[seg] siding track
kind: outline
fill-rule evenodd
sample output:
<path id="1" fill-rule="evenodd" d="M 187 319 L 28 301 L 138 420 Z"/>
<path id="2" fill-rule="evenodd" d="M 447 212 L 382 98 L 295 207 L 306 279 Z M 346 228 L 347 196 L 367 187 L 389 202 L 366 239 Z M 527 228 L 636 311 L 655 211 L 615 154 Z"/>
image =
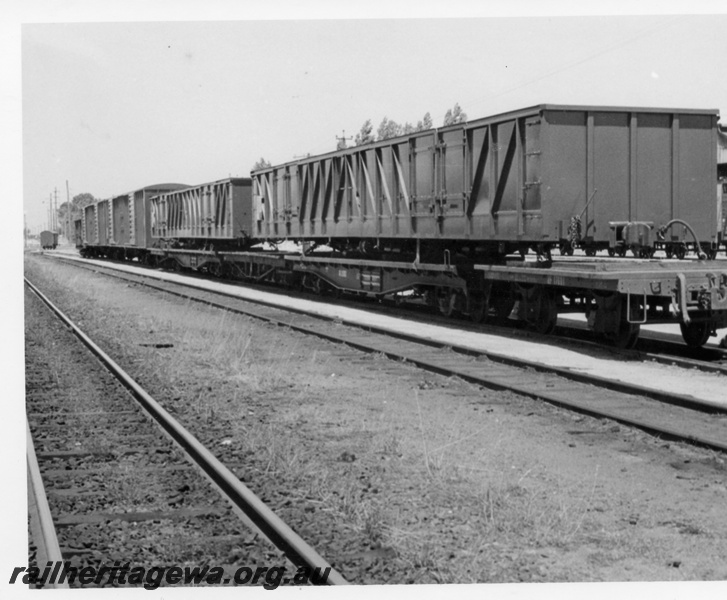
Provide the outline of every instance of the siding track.
<path id="1" fill-rule="evenodd" d="M 380 353 L 392 359 L 406 361 L 426 370 L 460 378 L 489 389 L 508 390 L 564 408 L 595 417 L 604 418 L 641 429 L 661 438 L 689 443 L 722 452 L 727 452 L 727 407 L 688 396 L 658 391 L 617 381 L 494 354 L 476 352 L 466 348 L 446 346 L 430 340 L 354 323 L 344 323 L 311 315 L 298 308 L 287 309 L 241 299 L 232 295 L 200 289 L 192 278 L 187 285 L 152 279 L 154 277 L 116 272 L 111 267 L 84 266 L 98 272 L 223 309 L 232 311 L 368 352 Z"/>

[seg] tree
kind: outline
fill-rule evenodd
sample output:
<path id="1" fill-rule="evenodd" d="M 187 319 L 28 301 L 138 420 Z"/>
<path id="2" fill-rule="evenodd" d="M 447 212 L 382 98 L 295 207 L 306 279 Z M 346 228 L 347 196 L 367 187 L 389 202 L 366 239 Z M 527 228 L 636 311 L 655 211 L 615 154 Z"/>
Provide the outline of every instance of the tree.
<path id="1" fill-rule="evenodd" d="M 393 121 L 384 116 L 384 118 L 378 128 L 377 133 L 377 140 L 384 140 L 401 135 L 403 130 L 402 126 Z"/>
<path id="2" fill-rule="evenodd" d="M 418 121 L 416 125 L 408 122 L 401 125 L 390 119 L 384 117 L 377 129 L 376 137 L 374 136 L 371 119 L 367 119 L 362 126 L 358 134 L 356 134 L 354 141 L 355 147 L 376 141 L 384 140 L 402 135 L 406 135 L 434 128 L 431 116 L 428 111 L 422 119 Z M 466 117 L 457 106 L 457 114 L 462 116 L 462 120 L 466 120 Z M 339 144 L 339 149 L 346 147 Z"/>
<path id="3" fill-rule="evenodd" d="M 371 120 L 367 119 L 362 126 L 360 130 L 356 135 L 354 141 L 355 146 L 359 146 L 365 144 L 375 141 L 373 134 L 373 128 Z"/>
<path id="4" fill-rule="evenodd" d="M 262 157 L 253 165 L 252 171 L 271 167 L 272 165 L 271 163 Z"/>
<path id="5" fill-rule="evenodd" d="M 418 121 L 416 128 L 416 131 L 422 131 L 430 129 L 434 126 L 429 111 L 424 116 L 422 120 Z"/>
<path id="6" fill-rule="evenodd" d="M 72 202 L 74 212 L 77 208 L 79 212 L 86 206 L 92 203 L 96 200 L 92 194 L 88 193 L 82 193 L 73 197 Z"/>
<path id="7" fill-rule="evenodd" d="M 67 239 L 71 241 L 75 220 L 81 218 L 85 207 L 95 202 L 94 196 L 89 193 L 82 193 L 73 197 L 70 206 L 70 224 L 68 218 L 69 202 L 63 202 L 58 208 L 56 212 L 59 232 L 63 232 Z"/>
<path id="8" fill-rule="evenodd" d="M 468 116 L 462 110 L 458 103 L 455 103 L 454 107 L 446 112 L 443 125 L 446 126 L 466 122 Z"/>

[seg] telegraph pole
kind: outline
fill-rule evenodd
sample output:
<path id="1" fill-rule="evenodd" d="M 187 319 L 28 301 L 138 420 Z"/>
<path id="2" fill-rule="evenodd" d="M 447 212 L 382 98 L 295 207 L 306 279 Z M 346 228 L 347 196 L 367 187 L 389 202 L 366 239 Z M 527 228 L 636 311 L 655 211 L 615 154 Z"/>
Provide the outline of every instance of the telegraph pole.
<path id="1" fill-rule="evenodd" d="M 345 130 L 343 130 L 343 136 L 341 137 L 336 136 L 337 142 L 338 140 L 337 147 L 338 150 L 347 148 L 346 141 L 354 138 L 352 136 L 348 137 L 345 136 Z"/>
<path id="2" fill-rule="evenodd" d="M 54 199 L 53 222 L 53 226 L 52 230 L 54 233 L 57 232 L 58 227 L 57 210 L 57 188 L 54 188 Z"/>
<path id="3" fill-rule="evenodd" d="M 66 180 L 67 202 L 67 208 L 66 212 L 67 216 L 67 222 L 66 237 L 69 244 L 71 240 L 71 209 L 69 189 L 68 180 Z"/>
<path id="4" fill-rule="evenodd" d="M 52 230 L 52 213 L 53 201 L 53 197 L 52 192 L 49 196 L 48 218 L 48 230 Z"/>

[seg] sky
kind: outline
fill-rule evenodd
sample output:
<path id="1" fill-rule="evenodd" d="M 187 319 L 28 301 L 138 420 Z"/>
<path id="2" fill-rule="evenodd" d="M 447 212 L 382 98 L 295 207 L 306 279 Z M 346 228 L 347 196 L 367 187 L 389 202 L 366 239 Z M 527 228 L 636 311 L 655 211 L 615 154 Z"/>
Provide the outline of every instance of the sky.
<path id="1" fill-rule="evenodd" d="M 376 127 L 384 117 L 414 124 L 429 111 L 436 127 L 442 124 L 445 112 L 457 102 L 471 119 L 543 103 L 720 109 L 727 116 L 727 77 L 720 76 L 719 57 L 727 56 L 727 15 L 670 14 L 561 16 L 547 13 L 548 2 L 522 4 L 540 7 L 541 16 L 531 17 L 532 11 L 511 11 L 508 17 L 479 17 L 456 11 L 456 1 L 442 18 L 353 18 L 310 19 L 287 18 L 288 12 L 272 13 L 278 19 L 221 20 L 203 21 L 204 11 L 194 21 L 141 22 L 138 17 L 108 22 L 24 23 L 21 30 L 23 211 L 33 232 L 46 225 L 49 196 L 57 191 L 59 205 L 69 196 L 84 192 L 103 198 L 159 182 L 198 184 L 231 176 L 246 176 L 261 156 L 275 164 L 334 150 L 339 136 L 353 137 L 368 118 Z M 598 3 L 603 12 L 610 4 Z"/>
<path id="2" fill-rule="evenodd" d="M 492 0 L 488 2 L 385 0 L 349 3 L 332 0 L 236 0 L 4 0 L 0 6 L 0 163 L 3 174 L 2 264 L 0 369 L 5 401 L 0 433 L 7 446 L 18 450 L 2 464 L 2 479 L 17 482 L 3 500 L 16 504 L 17 522 L 5 527 L 0 570 L 25 563 L 23 418 L 22 219 L 34 233 L 47 226 L 47 199 L 56 191 L 59 203 L 66 200 L 66 181 L 72 196 L 85 192 L 103 198 L 160 182 L 198 184 L 232 176 L 245 176 L 261 156 L 275 164 L 335 149 L 337 136 L 353 136 L 368 118 L 376 126 L 384 117 L 414 124 L 428 111 L 437 127 L 456 102 L 473 119 L 543 103 L 719 109 L 727 122 L 727 3 L 709 0 L 687 2 L 617 1 Z M 646 597 L 687 597 L 683 588 L 649 587 Z M 583 597 L 577 588 L 558 587 L 559 597 Z M 516 588 L 513 594 L 528 598 L 533 590 Z"/>

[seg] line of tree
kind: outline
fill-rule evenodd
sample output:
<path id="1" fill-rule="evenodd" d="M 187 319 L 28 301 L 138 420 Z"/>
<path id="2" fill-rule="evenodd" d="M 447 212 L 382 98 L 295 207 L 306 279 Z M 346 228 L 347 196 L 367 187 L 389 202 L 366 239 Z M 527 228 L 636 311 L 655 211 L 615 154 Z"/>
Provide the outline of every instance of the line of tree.
<path id="1" fill-rule="evenodd" d="M 414 125 L 408 122 L 400 124 L 385 116 L 379 125 L 374 136 L 373 126 L 370 118 L 366 120 L 357 134 L 354 139 L 354 145 L 358 146 L 372 142 L 378 141 L 431 129 L 433 126 L 431 115 L 428 111 L 422 119 Z M 466 122 L 467 116 L 457 102 L 452 109 L 448 109 L 444 117 L 443 126 Z"/>
<path id="2" fill-rule="evenodd" d="M 414 125 L 408 122 L 400 124 L 385 116 L 374 134 L 373 125 L 371 119 L 366 120 L 354 139 L 354 145 L 358 146 L 395 137 L 432 129 L 434 125 L 430 113 L 428 112 Z M 443 126 L 467 122 L 467 116 L 458 103 L 455 103 L 454 107 L 446 111 L 443 122 Z M 272 166 L 270 162 L 261 157 L 253 166 L 252 170 L 267 168 Z M 337 149 L 347 148 L 345 138 L 338 138 Z"/>

